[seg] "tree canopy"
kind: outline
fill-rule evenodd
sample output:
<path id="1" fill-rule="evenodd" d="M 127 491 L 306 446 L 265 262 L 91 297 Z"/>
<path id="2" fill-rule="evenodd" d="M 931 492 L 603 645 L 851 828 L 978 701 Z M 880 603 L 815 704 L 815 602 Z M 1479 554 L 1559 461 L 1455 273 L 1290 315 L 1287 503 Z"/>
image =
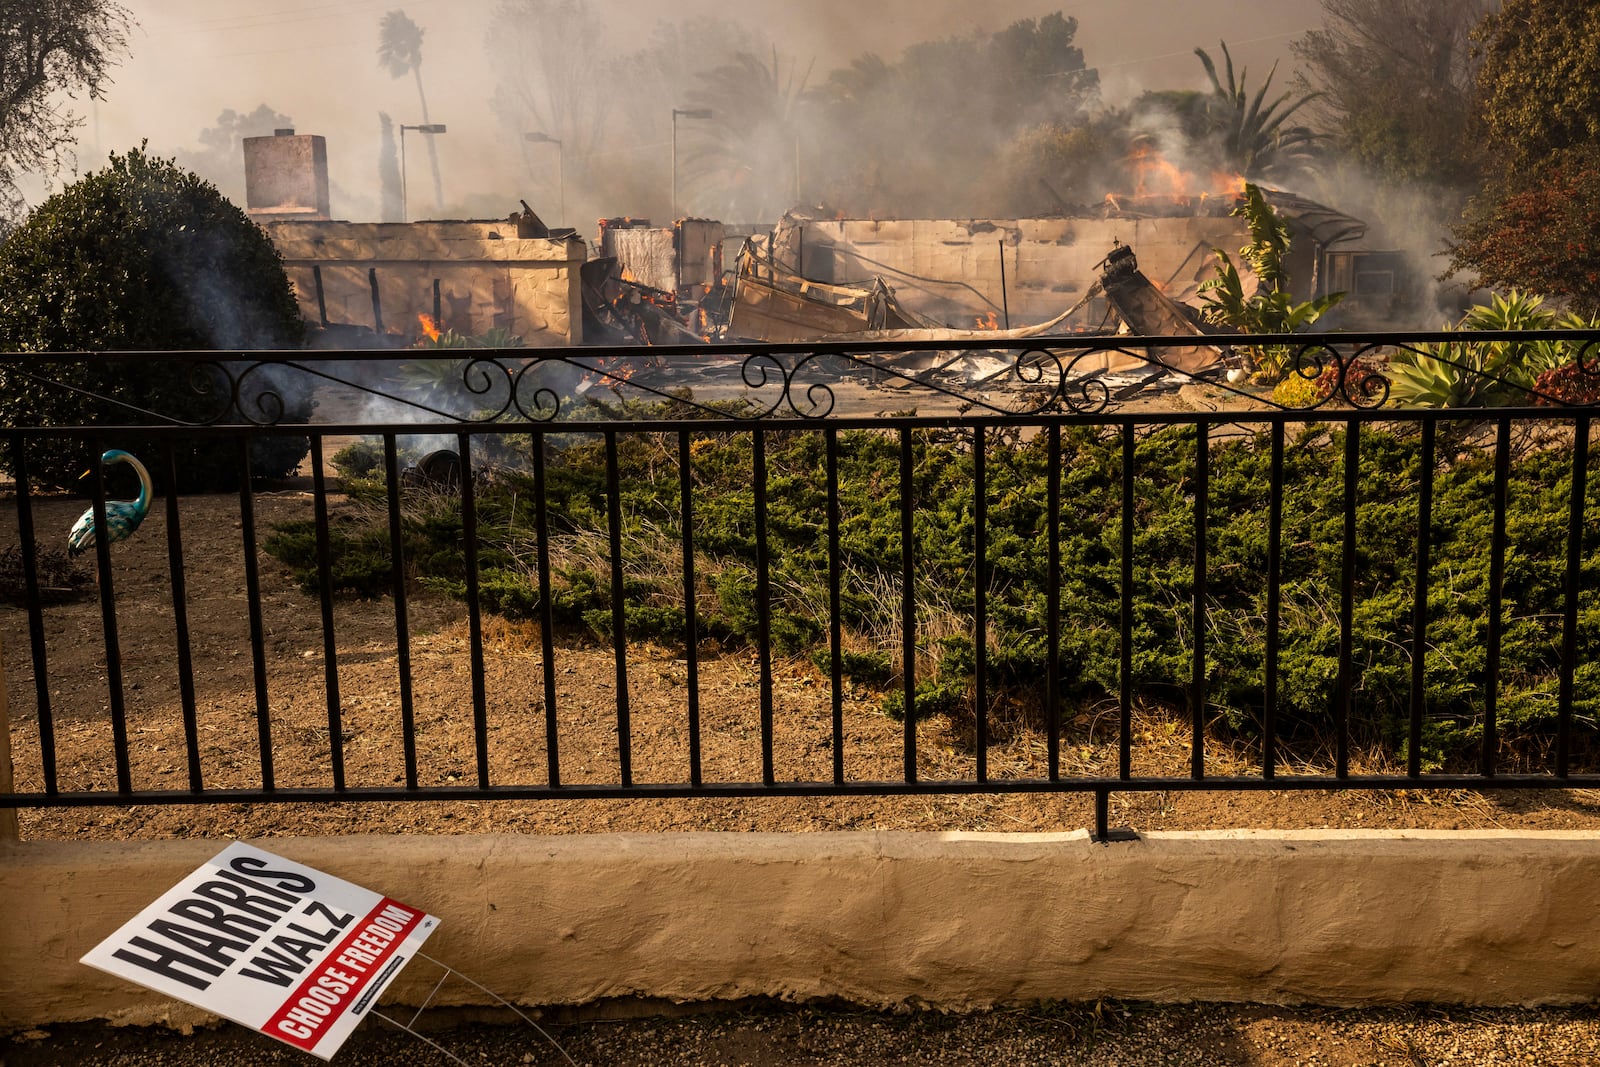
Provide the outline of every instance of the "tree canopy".
<path id="1" fill-rule="evenodd" d="M 1526 290 L 1566 299 L 1575 311 L 1587 315 L 1600 314 L 1600 148 L 1565 149 L 1537 168 L 1535 179 L 1506 186 L 1476 203 L 1468 219 L 1457 231 L 1457 242 L 1452 249 L 1453 268 L 1474 271 L 1485 286 L 1505 290 Z"/>
<path id="2" fill-rule="evenodd" d="M 1491 148 L 1510 170 L 1535 164 L 1564 149 L 1600 143 L 1600 7 L 1587 0 L 1506 0 L 1501 10 L 1485 19 L 1477 34 L 1483 52 L 1478 79 L 1481 112 Z"/>
<path id="3" fill-rule="evenodd" d="M 379 67 L 396 79 L 409 73 L 413 75 L 419 98 L 422 125 L 432 124 L 421 75 L 423 29 L 401 10 L 392 10 L 383 15 L 379 25 L 379 46 L 377 51 Z M 442 212 L 444 207 L 441 177 L 436 146 L 432 134 L 425 134 L 423 138 L 427 150 L 433 182 L 436 211 Z"/>
<path id="4" fill-rule="evenodd" d="M 1204 49 L 1195 49 L 1212 86 L 1212 95 L 1206 99 L 1207 138 L 1219 153 L 1218 163 L 1248 178 L 1280 178 L 1304 168 L 1315 154 L 1318 138 L 1308 127 L 1289 122 L 1315 95 L 1287 92 L 1267 101 L 1277 66 L 1273 67 L 1252 97 L 1248 90 L 1247 71 L 1241 67 L 1237 74 L 1226 42 L 1221 42 L 1226 80 L 1219 78 L 1215 62 Z"/>
<path id="5" fill-rule="evenodd" d="M 1483 55 L 1477 88 L 1492 176 L 1484 192 L 1471 203 L 1452 250 L 1452 269 L 1476 272 L 1485 285 L 1535 291 L 1565 300 L 1585 315 L 1600 311 L 1600 49 L 1600 9 L 1585 0 L 1507 0 L 1501 11 L 1486 18 L 1476 33 Z"/>
<path id="6" fill-rule="evenodd" d="M 22 199 L 16 183 L 23 175 L 34 172 L 52 174 L 70 157 L 76 128 L 83 122 L 59 97 L 73 98 L 82 93 L 93 99 L 102 99 L 112 65 L 126 53 L 131 20 L 128 10 L 113 0 L 0 0 L 0 215 L 11 219 L 20 214 Z"/>
<path id="7" fill-rule="evenodd" d="M 830 75 L 817 93 L 822 137 L 832 150 L 813 164 L 816 191 L 833 206 L 860 213 L 965 215 L 1004 210 L 1006 184 L 999 168 L 1011 154 L 1023 159 L 1033 153 L 1010 151 L 1018 137 L 1036 138 L 1039 128 L 1065 130 L 1084 121 L 1099 97 L 1098 73 L 1086 65 L 1082 49 L 1076 44 L 1077 20 L 1057 13 L 1019 20 L 999 31 L 922 42 L 907 49 L 896 63 L 869 53 Z"/>
<path id="8" fill-rule="evenodd" d="M 811 69 L 797 71 L 793 64 L 784 64 L 774 47 L 769 64 L 747 51 L 736 54 L 731 62 L 700 74 L 701 83 L 688 97 L 689 103 L 710 112 L 705 136 L 692 137 L 693 148 L 684 153 L 683 176 L 697 184 L 701 203 L 727 218 L 774 218 L 799 198 L 800 111 Z"/>
<path id="9" fill-rule="evenodd" d="M 1296 87 L 1317 94 L 1306 115 L 1331 137 L 1332 145 L 1374 177 L 1394 183 L 1421 181 L 1452 187 L 1471 186 L 1478 178 L 1477 140 L 1467 134 L 1474 121 L 1474 85 L 1478 65 L 1471 42 L 1472 29 L 1497 5 L 1496 0 L 1323 0 L 1323 25 L 1291 43 L 1292 50 L 1303 65 Z"/>

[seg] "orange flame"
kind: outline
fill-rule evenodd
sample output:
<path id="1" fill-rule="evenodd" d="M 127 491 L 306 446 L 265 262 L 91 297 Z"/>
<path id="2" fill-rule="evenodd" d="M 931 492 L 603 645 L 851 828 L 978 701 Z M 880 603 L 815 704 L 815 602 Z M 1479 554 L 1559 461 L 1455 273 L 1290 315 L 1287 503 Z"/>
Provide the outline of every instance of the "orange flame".
<path id="1" fill-rule="evenodd" d="M 1180 196 L 1189 196 L 1190 177 L 1150 145 L 1137 145 L 1128 157 L 1135 183 L 1135 194 L 1142 196 L 1157 194 Z"/>
<path id="2" fill-rule="evenodd" d="M 1211 177 L 1211 188 L 1215 193 L 1239 196 L 1244 193 L 1247 179 L 1241 174 L 1219 171 L 1213 173 Z"/>
<path id="3" fill-rule="evenodd" d="M 438 342 L 441 337 L 441 333 L 432 317 L 424 313 L 419 313 L 418 320 L 423 335 L 431 342 Z"/>
<path id="4" fill-rule="evenodd" d="M 976 317 L 975 322 L 975 328 L 978 330 L 997 330 L 999 326 L 998 316 L 991 311 L 984 315 Z"/>

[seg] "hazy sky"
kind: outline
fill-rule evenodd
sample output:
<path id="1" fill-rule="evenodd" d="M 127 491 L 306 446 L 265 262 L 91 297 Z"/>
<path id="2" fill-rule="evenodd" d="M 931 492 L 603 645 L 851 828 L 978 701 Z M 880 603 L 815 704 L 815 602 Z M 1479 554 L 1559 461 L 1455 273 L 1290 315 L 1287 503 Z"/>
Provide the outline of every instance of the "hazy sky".
<path id="1" fill-rule="evenodd" d="M 401 8 L 425 30 L 422 71 L 432 120 L 450 127 L 437 141 L 447 196 L 472 190 L 503 192 L 514 210 L 520 158 L 488 109 L 493 88 L 485 60 L 485 32 L 493 0 L 124 0 L 139 24 L 132 38 L 132 56 L 117 68 L 106 102 L 80 108 L 87 120 L 80 142 L 80 167 L 94 169 L 109 151 L 122 151 L 146 139 L 163 156 L 198 145 L 198 135 L 225 109 L 247 112 L 264 103 L 292 118 L 296 131 L 327 136 L 332 181 L 353 195 L 333 198 L 335 215 L 359 220 L 375 216 L 377 112 L 388 112 L 398 124 L 422 122 L 413 80 L 392 78 L 376 63 L 379 20 L 387 10 Z M 802 66 L 815 58 L 815 81 L 856 55 L 873 50 L 891 59 L 915 41 L 1004 25 L 1059 10 L 1080 20 L 1078 39 L 1088 64 L 1100 71 L 1105 98 L 1116 101 L 1144 88 L 1201 88 L 1206 82 L 1192 49 L 1201 45 L 1216 54 L 1219 37 L 1250 70 L 1252 86 L 1280 59 L 1279 79 L 1286 89 L 1293 66 L 1287 42 L 1320 22 L 1320 0 L 1090 0 L 1043 2 L 1027 0 L 762 0 L 654 0 L 591 0 L 609 21 L 619 52 L 640 45 L 656 22 L 694 15 L 716 15 L 744 20 Z M 408 170 L 413 192 L 426 180 L 425 152 L 407 135 Z"/>

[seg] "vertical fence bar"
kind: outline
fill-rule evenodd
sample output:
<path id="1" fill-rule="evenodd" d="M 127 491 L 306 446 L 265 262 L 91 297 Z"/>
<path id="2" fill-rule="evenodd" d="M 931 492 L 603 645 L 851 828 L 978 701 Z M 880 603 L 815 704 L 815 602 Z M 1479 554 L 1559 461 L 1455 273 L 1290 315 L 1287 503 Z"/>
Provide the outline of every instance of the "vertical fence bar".
<path id="1" fill-rule="evenodd" d="M 165 487 L 165 506 L 170 587 L 173 610 L 181 710 L 184 726 L 186 760 L 190 791 L 199 791 L 204 787 L 199 749 L 196 694 L 187 606 L 185 565 L 178 500 L 178 473 L 174 445 L 169 438 L 164 447 Z"/>
<path id="2" fill-rule="evenodd" d="M 1339 626 L 1340 634 L 1337 691 L 1335 714 L 1336 744 L 1336 777 L 1345 778 L 1349 772 L 1349 738 L 1351 717 L 1353 654 L 1353 629 L 1359 478 L 1360 424 L 1353 419 L 1346 423 L 1343 489 L 1343 532 Z"/>
<path id="3" fill-rule="evenodd" d="M 1047 564 L 1046 616 L 1047 659 L 1045 720 L 1046 724 L 1047 774 L 1050 781 L 1060 781 L 1060 628 L 1061 624 L 1060 505 L 1061 438 L 1059 424 L 1051 424 L 1047 437 L 1047 511 L 1046 516 Z"/>
<path id="4" fill-rule="evenodd" d="M 904 778 L 908 784 L 917 780 L 916 750 L 916 676 L 915 653 L 916 632 L 914 566 L 914 504 L 912 430 L 903 427 L 900 432 L 900 497 L 902 585 L 901 622 L 902 627 L 903 701 L 903 744 Z"/>
<path id="5" fill-rule="evenodd" d="M 407 790 L 418 788 L 415 716 L 401 502 L 401 490 L 396 434 L 386 433 L 383 437 L 388 527 L 391 550 L 391 588 L 395 618 L 397 665 L 405 781 Z"/>
<path id="6" fill-rule="evenodd" d="M 95 546 L 105 654 L 109 704 L 114 746 L 114 763 L 119 792 L 127 793 L 132 789 L 126 714 L 126 704 L 123 681 L 107 518 L 105 466 L 101 459 L 102 443 L 95 440 L 91 448 L 92 469 L 95 475 L 92 506 L 95 535 Z"/>
<path id="7" fill-rule="evenodd" d="M 1503 628 L 1503 596 L 1506 550 L 1506 512 L 1508 496 L 1511 421 L 1502 417 L 1497 424 L 1493 495 L 1489 601 L 1484 716 L 1479 772 L 1486 777 L 1494 776 L 1498 741 L 1497 713 Z"/>
<path id="8" fill-rule="evenodd" d="M 1419 461 L 1418 520 L 1415 556 L 1414 597 L 1412 627 L 1412 668 L 1407 753 L 1407 776 L 1414 778 L 1420 777 L 1422 733 L 1426 709 L 1426 665 L 1428 602 L 1431 564 L 1432 510 L 1435 481 L 1436 421 L 1428 417 L 1422 423 Z"/>
<path id="9" fill-rule="evenodd" d="M 262 789 L 267 792 L 275 789 L 270 704 L 264 648 L 264 623 L 262 613 L 259 567 L 257 548 L 249 438 L 237 437 L 242 549 L 251 645 Z"/>
<path id="10" fill-rule="evenodd" d="M 695 562 L 692 455 L 690 431 L 679 431 L 678 440 L 681 546 L 685 625 L 684 632 L 689 743 L 690 785 L 697 787 L 702 784 L 700 708 L 698 674 L 698 654 L 697 591 Z"/>
<path id="11" fill-rule="evenodd" d="M 314 520 L 323 646 L 325 686 L 327 706 L 327 726 L 333 787 L 337 791 L 345 790 L 343 747 L 343 735 L 333 597 L 331 551 L 328 519 L 322 436 L 318 434 L 310 438 L 313 487 Z"/>
<path id="12" fill-rule="evenodd" d="M 990 579 L 990 568 L 988 558 L 986 444 L 985 430 L 978 425 L 973 431 L 974 530 L 975 578 L 974 600 L 975 718 L 976 778 L 980 783 L 988 780 L 987 750 L 989 741 L 987 667 L 988 619 L 987 593 Z"/>
<path id="13" fill-rule="evenodd" d="M 1204 755 L 1205 712 L 1207 705 L 1206 636 L 1207 614 L 1206 610 L 1208 558 L 1209 462 L 1209 425 L 1203 421 L 1196 424 L 1196 461 L 1194 503 L 1194 539 L 1192 625 L 1194 650 L 1191 683 L 1192 722 L 1191 727 L 1191 778 L 1200 779 L 1205 775 Z"/>
<path id="14" fill-rule="evenodd" d="M 1131 758 L 1133 687 L 1133 580 L 1136 450 L 1135 424 L 1128 422 L 1121 426 L 1121 482 L 1120 577 L 1119 722 L 1118 777 L 1124 780 L 1131 778 Z"/>
<path id="15" fill-rule="evenodd" d="M 1269 483 L 1266 633 L 1262 735 L 1262 769 L 1264 778 L 1271 779 L 1276 775 L 1279 666 L 1281 630 L 1281 596 L 1285 426 L 1280 421 L 1271 427 Z"/>
<path id="16" fill-rule="evenodd" d="M 19 436 L 11 439 L 18 517 L 19 543 L 22 557 L 40 745 L 41 769 L 45 794 L 50 795 L 59 792 L 57 771 L 54 720 L 41 594 L 38 583 L 38 565 L 29 471 L 24 440 Z"/>
<path id="17" fill-rule="evenodd" d="M 457 434 L 458 451 L 460 462 L 460 495 L 466 596 L 469 628 L 469 663 L 471 679 L 477 784 L 481 788 L 488 789 L 490 782 L 488 747 L 487 702 L 484 673 L 484 656 L 479 579 L 478 519 L 475 496 L 475 478 L 470 434 Z"/>
<path id="18" fill-rule="evenodd" d="M 1579 415 L 1575 421 L 1564 592 L 1562 649 L 1559 682 L 1556 775 L 1561 778 L 1569 777 L 1570 766 L 1575 670 L 1577 658 L 1578 603 L 1581 592 L 1590 419 L 1589 415 Z"/>
<path id="19" fill-rule="evenodd" d="M 828 538 L 829 628 L 832 708 L 832 772 L 834 784 L 842 786 L 844 779 L 844 758 L 842 632 L 842 579 L 840 553 L 840 535 L 841 513 L 839 495 L 839 445 L 837 429 L 830 427 L 824 430 L 826 457 L 826 478 Z"/>
<path id="20" fill-rule="evenodd" d="M 764 784 L 771 785 L 775 783 L 773 681 L 771 643 L 770 565 L 768 538 L 768 477 L 765 430 L 759 427 L 754 431 L 753 448 L 754 525 L 757 573 L 756 588 L 760 682 L 759 696 L 760 714 L 761 751 Z"/>
<path id="21" fill-rule="evenodd" d="M 631 730 L 626 651 L 625 577 L 622 552 L 622 528 L 617 434 L 615 430 L 605 430 L 604 437 L 606 459 L 608 530 L 611 561 L 610 576 L 616 697 L 616 713 L 620 780 L 623 786 L 633 785 L 631 759 Z"/>
<path id="22" fill-rule="evenodd" d="M 532 436 L 535 523 L 540 610 L 541 642 L 547 773 L 549 785 L 553 788 L 560 788 L 559 732 L 554 654 L 554 612 L 551 600 L 549 523 L 547 499 L 546 443 L 543 431 L 535 431 Z"/>

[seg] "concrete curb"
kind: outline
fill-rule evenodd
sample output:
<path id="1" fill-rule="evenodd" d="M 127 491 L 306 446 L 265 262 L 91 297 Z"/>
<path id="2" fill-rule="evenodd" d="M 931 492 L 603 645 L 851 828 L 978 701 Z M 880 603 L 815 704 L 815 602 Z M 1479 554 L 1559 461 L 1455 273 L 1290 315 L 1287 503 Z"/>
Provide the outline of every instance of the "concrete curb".
<path id="1" fill-rule="evenodd" d="M 1417 1001 L 1492 1005 L 1581 1003 L 1600 997 L 1600 835 L 1575 832 L 1224 832 L 1152 834 L 1136 842 L 1100 846 L 1083 834 L 851 833 L 284 838 L 254 844 L 426 908 L 444 921 L 427 952 L 511 1000 L 529 1005 L 577 1005 L 633 997 L 693 1002 L 769 997 L 798 1001 L 833 997 L 868 1006 L 915 1005 L 956 1011 L 1038 1000 L 1137 999 L 1364 1005 Z M 26 842 L 0 845 L 0 890 L 11 914 L 0 932 L 0 1025 L 9 1028 L 102 1018 L 131 1023 L 204 1021 L 204 1015 L 77 963 L 81 954 L 225 845 L 216 839 L 148 842 Z M 402 975 L 388 999 L 418 1004 L 438 977 L 420 965 Z M 485 1003 L 470 987 L 456 982 L 444 990 L 443 1004 Z"/>

